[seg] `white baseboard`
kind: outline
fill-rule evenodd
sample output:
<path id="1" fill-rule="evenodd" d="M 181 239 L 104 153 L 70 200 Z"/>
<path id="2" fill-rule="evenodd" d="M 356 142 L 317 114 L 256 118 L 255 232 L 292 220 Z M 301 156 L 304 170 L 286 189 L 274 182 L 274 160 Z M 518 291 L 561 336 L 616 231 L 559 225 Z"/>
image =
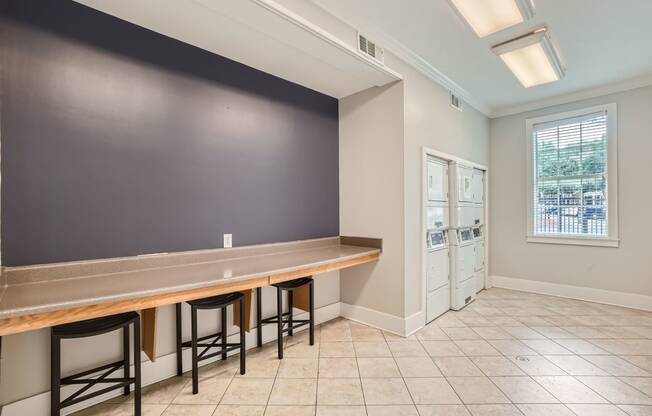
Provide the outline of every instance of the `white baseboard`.
<path id="1" fill-rule="evenodd" d="M 523 279 L 493 275 L 490 278 L 494 287 L 509 289 L 575 299 L 631 308 L 652 311 L 652 296 L 584 287 L 567 285 Z"/>
<path id="2" fill-rule="evenodd" d="M 35 416 L 46 415 L 50 413 L 50 395 L 49 391 L 0 407 L 0 416 Z M 145 359 L 141 364 L 142 383 L 143 387 L 176 376 L 176 352 L 167 355 L 158 357 L 155 363 Z M 318 324 L 340 317 L 340 302 L 332 304 L 315 309 L 315 323 Z M 67 415 L 120 395 L 121 391 L 117 390 L 112 392 L 69 407 L 62 410 L 62 415 Z M 263 327 L 263 342 L 265 343 L 276 340 L 276 326 L 271 324 Z M 247 349 L 256 348 L 256 328 L 246 334 Z M 184 372 L 190 370 L 191 364 L 191 355 L 189 349 L 184 349 L 183 354 Z M 66 397 L 79 387 L 73 386 L 65 386 L 62 390 L 62 397 Z M 229 336 L 229 342 L 238 342 L 240 336 L 236 333 Z M 215 357 L 202 362 L 202 366 L 217 361 L 221 357 Z M 308 313 L 295 314 L 296 319 L 307 319 Z M 307 326 L 300 328 L 297 332 L 307 329 Z M 237 353 L 233 350 L 229 355 Z M 116 371 L 116 375 L 121 373 Z"/>
<path id="3" fill-rule="evenodd" d="M 417 331 L 425 326 L 425 311 L 418 311 L 405 319 L 405 327 L 404 336 L 408 337 L 409 336 L 417 332 Z"/>
<path id="4" fill-rule="evenodd" d="M 487 275 L 485 279 L 485 289 L 489 289 L 493 287 L 493 276 L 489 275 Z"/>
<path id="5" fill-rule="evenodd" d="M 341 316 L 351 320 L 401 336 L 407 336 L 424 326 L 425 318 L 422 312 L 418 312 L 407 318 L 403 318 L 361 306 L 348 304 L 341 302 Z"/>

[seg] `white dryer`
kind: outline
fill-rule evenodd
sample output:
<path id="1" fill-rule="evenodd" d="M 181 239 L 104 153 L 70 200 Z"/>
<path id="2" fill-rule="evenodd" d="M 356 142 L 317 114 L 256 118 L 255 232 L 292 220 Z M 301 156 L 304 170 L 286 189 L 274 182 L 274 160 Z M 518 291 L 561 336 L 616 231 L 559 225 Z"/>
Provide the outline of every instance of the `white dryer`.
<path id="1" fill-rule="evenodd" d="M 448 170 L 448 166 L 447 162 L 434 158 L 428 158 L 427 163 L 427 193 L 426 216 L 426 230 L 438 230 L 447 228 L 450 224 L 449 217 L 448 189 L 449 185 Z"/>
<path id="2" fill-rule="evenodd" d="M 428 241 L 427 244 L 428 249 L 427 254 L 427 268 L 426 272 L 427 282 L 427 291 L 426 308 L 427 322 L 429 322 L 450 309 L 450 271 L 449 267 L 450 261 L 447 231 L 443 230 L 430 230 L 427 234 Z"/>
<path id="3" fill-rule="evenodd" d="M 451 309 L 460 310 L 475 299 L 476 295 L 476 280 L 474 279 L 475 271 L 475 251 L 472 227 L 454 229 L 450 229 L 450 246 L 452 270 L 451 277 Z"/>
<path id="4" fill-rule="evenodd" d="M 438 201 L 448 201 L 448 189 L 449 187 L 448 166 L 447 162 L 430 156 L 427 161 L 427 197 L 429 202 Z"/>
<path id="5" fill-rule="evenodd" d="M 438 230 L 447 229 L 450 225 L 449 213 L 450 211 L 448 202 L 444 201 L 434 201 L 436 202 L 428 201 L 426 208 L 426 226 L 427 230 Z"/>
<path id="6" fill-rule="evenodd" d="M 474 226 L 484 224 L 483 194 L 484 172 L 455 162 L 450 162 L 450 188 L 452 192 L 450 199 L 451 214 L 450 221 L 452 227 L 457 228 L 473 227 Z"/>
<path id="7" fill-rule="evenodd" d="M 480 206 L 476 204 L 467 202 L 452 203 L 451 216 L 451 226 L 457 228 L 463 228 L 476 226 L 484 223 L 484 209 Z"/>
<path id="8" fill-rule="evenodd" d="M 472 199 L 474 203 L 479 204 L 484 204 L 484 189 L 485 171 L 475 168 L 474 168 L 472 172 L 471 182 L 472 194 L 473 195 Z"/>

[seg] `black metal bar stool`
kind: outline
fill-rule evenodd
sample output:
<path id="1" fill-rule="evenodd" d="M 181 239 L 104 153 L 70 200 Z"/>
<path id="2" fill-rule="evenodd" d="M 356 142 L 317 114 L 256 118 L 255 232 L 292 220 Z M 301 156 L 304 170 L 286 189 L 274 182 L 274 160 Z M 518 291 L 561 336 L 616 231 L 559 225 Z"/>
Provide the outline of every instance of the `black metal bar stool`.
<path id="1" fill-rule="evenodd" d="M 193 394 L 198 394 L 198 362 L 220 355 L 222 360 L 226 360 L 228 351 L 240 349 L 240 374 L 245 374 L 245 333 L 244 324 L 245 318 L 244 297 L 243 293 L 231 293 L 213 297 L 195 300 L 186 302 L 191 306 L 191 341 L 182 342 L 182 335 L 181 303 L 176 303 L 176 316 L 177 356 L 177 374 L 182 376 L 182 349 L 188 347 L 192 348 L 192 370 Z M 198 338 L 197 311 L 200 309 L 220 309 L 221 321 L 221 331 Z M 227 307 L 239 301 L 240 335 L 240 343 L 228 343 L 227 318 Z M 212 348 L 219 349 L 211 353 L 207 352 Z M 205 347 L 199 354 L 198 347 Z"/>
<path id="2" fill-rule="evenodd" d="M 262 347 L 262 325 L 277 323 L 277 346 L 279 359 L 283 359 L 283 334 L 287 332 L 289 336 L 293 336 L 294 330 L 305 325 L 309 325 L 309 339 L 310 345 L 314 345 L 314 280 L 310 277 L 305 277 L 271 285 L 277 289 L 277 315 L 262 320 L 262 288 L 256 288 L 257 308 L 257 343 L 258 347 Z M 298 320 L 294 318 L 293 314 L 294 300 L 294 291 L 309 284 L 309 319 Z M 282 313 L 282 291 L 288 292 L 288 312 Z"/>
<path id="3" fill-rule="evenodd" d="M 141 416 L 141 408 L 140 323 L 140 316 L 135 311 L 121 314 L 56 326 L 51 328 L 51 416 L 59 416 L 61 409 L 120 388 L 124 388 L 124 395 L 130 395 L 130 385 L 134 383 L 135 401 L 135 416 Z M 119 329 L 123 330 L 123 359 L 119 361 L 61 378 L 61 339 L 67 339 L 89 337 L 111 332 Z M 129 327 L 132 323 L 134 327 L 134 377 L 130 377 L 130 364 Z M 83 385 L 80 389 L 62 401 L 60 399 L 60 391 L 61 385 Z M 97 384 L 112 384 L 114 385 L 89 393 L 83 394 Z M 123 377 L 109 377 L 112 373 L 123 368 Z M 91 375 L 104 372 L 94 379 Z"/>

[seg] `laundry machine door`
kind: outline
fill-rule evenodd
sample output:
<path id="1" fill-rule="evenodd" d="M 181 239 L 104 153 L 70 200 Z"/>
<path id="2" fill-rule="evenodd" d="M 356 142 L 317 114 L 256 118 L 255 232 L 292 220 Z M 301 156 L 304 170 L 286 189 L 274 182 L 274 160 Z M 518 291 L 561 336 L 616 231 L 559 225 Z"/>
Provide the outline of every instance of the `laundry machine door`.
<path id="1" fill-rule="evenodd" d="M 485 252 L 484 241 L 480 240 L 475 242 L 474 241 L 475 260 L 474 271 L 478 271 L 484 269 L 485 256 Z"/>
<path id="2" fill-rule="evenodd" d="M 475 252 L 473 244 L 468 244 L 470 245 L 460 246 L 460 266 L 461 272 L 458 281 L 462 282 L 469 279 L 473 277 L 474 272 L 475 258 Z"/>
<path id="3" fill-rule="evenodd" d="M 427 268 L 427 289 L 429 292 L 448 284 L 449 280 L 449 261 L 448 248 L 432 251 L 428 253 Z"/>
<path id="4" fill-rule="evenodd" d="M 448 165 L 442 161 L 429 159 L 427 163 L 427 178 L 428 184 L 427 184 L 428 201 L 447 201 L 448 197 Z"/>

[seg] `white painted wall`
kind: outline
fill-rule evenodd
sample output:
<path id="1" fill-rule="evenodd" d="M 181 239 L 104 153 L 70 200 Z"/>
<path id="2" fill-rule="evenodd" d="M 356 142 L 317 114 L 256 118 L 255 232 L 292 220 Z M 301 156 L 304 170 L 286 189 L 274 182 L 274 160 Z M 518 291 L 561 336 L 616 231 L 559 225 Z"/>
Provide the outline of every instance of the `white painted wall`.
<path id="1" fill-rule="evenodd" d="M 649 112 L 652 107 L 652 87 L 647 87 L 492 120 L 491 125 L 490 223 L 492 231 L 490 237 L 490 274 L 539 282 L 558 284 L 652 296 L 652 257 L 649 249 L 652 224 L 649 219 L 652 205 L 652 194 L 649 182 L 652 177 L 650 167 L 652 119 Z M 619 248 L 593 247 L 526 243 L 526 214 L 525 119 L 613 102 L 618 104 L 618 130 L 619 152 L 618 157 L 620 233 L 621 243 Z"/>
<path id="2" fill-rule="evenodd" d="M 383 238 L 383 253 L 379 262 L 322 275 L 316 279 L 316 306 L 320 307 L 341 301 L 402 319 L 420 311 L 422 307 L 421 256 L 421 148 L 425 146 L 483 164 L 488 164 L 488 119 L 467 105 L 462 113 L 448 106 L 448 91 L 387 52 L 386 64 L 404 75 L 405 80 L 382 88 L 373 88 L 340 100 L 340 234 Z M 41 330 L 3 337 L 3 356 L 12 358 L 2 360 L 0 384 L 0 404 L 11 403 L 49 390 L 49 331 Z M 117 359 L 121 350 L 120 337 L 106 334 L 95 339 L 74 341 L 63 345 L 63 369 L 65 374 Z M 309 2 L 293 0 L 282 0 L 285 5 L 354 45 L 356 30 L 338 21 Z M 161 308 L 158 351 L 159 356 L 171 354 L 175 350 L 174 329 L 174 308 L 170 307 Z M 273 314 L 275 301 L 273 289 L 267 287 L 264 294 L 264 314 Z M 201 319 L 200 327 L 218 328 L 217 315 Z M 189 337 L 189 318 L 186 309 L 185 334 Z"/>
<path id="3" fill-rule="evenodd" d="M 421 212 L 423 203 L 422 196 L 422 148 L 426 147 L 453 155 L 485 166 L 489 166 L 489 120 L 482 114 L 468 105 L 463 105 L 463 112 L 458 111 L 449 105 L 449 91 L 398 59 L 391 59 L 392 68 L 404 75 L 405 93 L 404 112 L 405 118 L 404 158 L 405 206 L 405 317 L 409 317 L 425 308 L 423 304 L 424 289 L 421 271 L 422 259 L 422 245 Z"/>
<path id="4" fill-rule="evenodd" d="M 372 235 L 384 238 L 384 251 L 379 264 L 342 271 L 342 301 L 399 317 L 406 318 L 422 311 L 423 303 L 421 228 L 422 190 L 422 150 L 424 146 L 485 165 L 489 165 L 489 121 L 485 116 L 467 105 L 462 112 L 450 107 L 448 91 L 386 51 L 386 64 L 403 75 L 405 80 L 390 87 L 368 90 L 340 100 L 340 225 L 342 234 Z"/>
<path id="5" fill-rule="evenodd" d="M 385 87 L 369 89 L 340 100 L 339 115 L 340 235 L 378 237 L 383 239 L 383 252 L 379 262 L 341 270 L 341 300 L 345 303 L 370 309 L 399 317 L 403 316 L 404 283 L 403 174 L 403 82 L 398 82 Z"/>
<path id="6" fill-rule="evenodd" d="M 388 114 L 396 104 L 386 93 L 371 89 L 340 100 L 340 220 L 341 234 L 350 234 L 349 230 L 366 231 L 384 234 L 385 250 L 377 268 L 366 266 L 342 272 L 342 302 L 361 306 L 403 318 L 409 317 L 421 310 L 423 293 L 421 270 L 421 151 L 424 146 L 485 165 L 489 165 L 489 119 L 467 104 L 462 113 L 449 106 L 449 91 L 386 50 L 385 64 L 402 75 L 403 100 L 401 112 L 403 118 L 402 149 L 394 148 L 395 156 L 403 155 L 402 168 L 395 160 L 384 164 L 384 154 L 390 146 L 375 129 L 378 122 L 395 123 L 394 114 Z M 279 0 L 283 5 L 327 30 L 354 47 L 356 40 L 356 30 L 325 12 L 313 3 L 302 0 Z M 388 179 L 392 180 L 402 175 L 402 188 L 383 189 L 382 199 L 375 195 L 355 194 L 358 188 L 374 188 Z M 376 167 L 378 172 L 365 178 L 358 176 L 355 167 Z M 391 205 L 392 219 L 379 219 L 386 209 L 385 204 Z M 402 244 L 402 256 L 386 249 L 394 248 L 394 244 Z M 402 233 L 397 230 L 394 221 L 402 214 Z M 364 144 L 365 149 L 353 150 L 349 146 L 352 142 Z M 352 176 L 357 184 L 350 190 L 344 189 Z M 401 197 L 403 204 L 402 210 L 394 207 L 395 199 Z M 343 161 L 353 166 L 349 173 Z M 354 106 L 356 111 L 353 117 L 349 112 Z M 379 159 L 371 158 L 378 153 L 382 155 Z M 392 134 L 391 143 L 395 144 L 396 137 Z M 402 292 L 402 301 L 395 299 Z M 348 143 L 344 141 L 344 134 L 348 135 Z M 353 199 L 344 202 L 345 196 Z M 403 263 L 402 270 L 396 268 Z M 346 124 L 343 130 L 344 116 Z"/>
<path id="7" fill-rule="evenodd" d="M 50 345 L 49 330 L 37 330 L 3 337 L 3 356 L 0 381 L 0 406 L 49 391 L 50 363 Z M 62 375 L 66 375 L 120 359 L 122 352 L 121 336 L 118 332 L 85 339 L 73 340 L 62 341 Z M 158 358 L 175 352 L 176 347 L 175 332 L 175 306 L 171 305 L 159 309 Z M 317 275 L 315 282 L 315 304 L 316 308 L 339 302 L 340 290 L 339 271 Z M 219 330 L 218 311 L 200 311 L 199 318 L 200 335 Z M 274 287 L 265 287 L 263 291 L 263 318 L 276 313 L 276 296 Z M 184 304 L 183 313 L 184 340 L 190 339 L 190 307 Z M 238 331 L 238 327 L 232 327 L 229 332 L 234 333 Z M 141 362 L 148 359 L 141 353 Z M 230 308 L 229 316 L 233 313 Z"/>

